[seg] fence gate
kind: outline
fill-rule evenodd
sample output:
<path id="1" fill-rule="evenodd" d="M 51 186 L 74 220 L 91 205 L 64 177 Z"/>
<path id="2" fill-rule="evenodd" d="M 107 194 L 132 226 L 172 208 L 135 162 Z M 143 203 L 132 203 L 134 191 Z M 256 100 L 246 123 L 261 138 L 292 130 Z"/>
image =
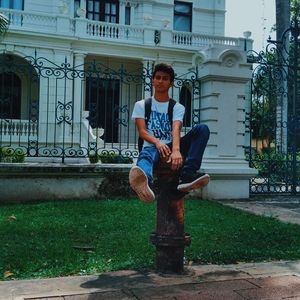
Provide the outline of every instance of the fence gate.
<path id="1" fill-rule="evenodd" d="M 37 54 L 33 57 L 21 57 L 0 52 L 0 161 L 14 162 L 25 155 L 27 161 L 46 161 L 65 162 L 66 159 L 77 162 L 78 159 L 85 162 L 99 156 L 115 156 L 119 159 L 128 158 L 134 158 L 138 156 L 137 138 L 137 131 L 134 123 L 131 119 L 132 110 L 135 102 L 152 94 L 151 79 L 153 66 L 149 64 L 145 67 L 140 61 L 119 63 L 112 60 L 112 67 L 107 66 L 105 58 L 89 59 L 81 65 L 74 65 L 74 61 L 69 62 L 66 57 L 64 62 L 59 64 Z M 187 107 L 186 115 L 184 121 L 184 130 L 187 130 L 195 124 L 200 122 L 201 85 L 196 70 L 176 76 L 173 87 L 170 91 L 172 97 Z"/>
<path id="2" fill-rule="evenodd" d="M 250 167 L 254 167 L 258 170 L 258 174 L 255 178 L 251 179 L 250 186 L 250 194 L 280 194 L 284 193 L 295 194 L 300 193 L 300 89 L 300 60 L 299 25 L 297 20 L 292 22 L 290 27 L 285 32 L 281 41 L 274 41 L 270 40 L 265 52 L 255 53 L 251 53 L 247 59 L 255 65 L 251 87 L 251 107 L 249 117 L 250 141 L 250 147 L 248 153 Z"/>

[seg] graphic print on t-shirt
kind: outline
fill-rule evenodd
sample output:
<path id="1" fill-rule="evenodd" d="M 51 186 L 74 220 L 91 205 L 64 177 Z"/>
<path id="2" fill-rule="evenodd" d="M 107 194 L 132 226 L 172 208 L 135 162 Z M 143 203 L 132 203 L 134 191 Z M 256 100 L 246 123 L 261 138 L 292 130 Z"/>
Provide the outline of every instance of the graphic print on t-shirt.
<path id="1" fill-rule="evenodd" d="M 148 129 L 152 131 L 155 138 L 157 138 L 161 140 L 166 140 L 170 141 L 172 138 L 171 131 L 171 127 L 168 114 L 166 113 L 161 113 L 156 111 L 152 111 L 151 114 L 148 124 Z"/>

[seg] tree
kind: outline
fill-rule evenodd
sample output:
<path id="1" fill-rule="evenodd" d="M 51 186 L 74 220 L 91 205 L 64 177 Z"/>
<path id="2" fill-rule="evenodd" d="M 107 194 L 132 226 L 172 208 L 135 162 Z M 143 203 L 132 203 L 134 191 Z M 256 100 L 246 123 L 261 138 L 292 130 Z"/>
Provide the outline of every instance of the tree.
<path id="1" fill-rule="evenodd" d="M 299 21 L 300 17 L 300 0 L 291 0 L 291 18 L 294 19 L 298 19 Z"/>
<path id="2" fill-rule="evenodd" d="M 289 28 L 290 22 L 290 18 L 291 4 L 290 0 L 276 0 L 276 37 L 277 41 L 280 41 L 286 29 Z M 293 5 L 294 4 L 298 2 L 299 2 L 299 0 L 292 0 Z"/>

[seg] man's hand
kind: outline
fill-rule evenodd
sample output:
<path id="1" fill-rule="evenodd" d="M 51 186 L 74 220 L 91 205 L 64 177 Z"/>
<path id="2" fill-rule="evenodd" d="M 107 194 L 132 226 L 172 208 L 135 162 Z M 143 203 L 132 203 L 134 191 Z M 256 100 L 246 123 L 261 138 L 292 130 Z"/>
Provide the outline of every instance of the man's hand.
<path id="1" fill-rule="evenodd" d="M 174 171 L 176 171 L 180 169 L 182 165 L 183 161 L 182 155 L 181 154 L 179 150 L 174 150 L 169 157 L 169 160 L 168 158 L 167 163 L 171 163 L 171 169 Z"/>
<path id="2" fill-rule="evenodd" d="M 163 144 L 159 142 L 155 145 L 159 153 L 161 158 L 163 159 L 167 159 L 170 156 L 171 152 L 170 148 L 165 144 Z"/>

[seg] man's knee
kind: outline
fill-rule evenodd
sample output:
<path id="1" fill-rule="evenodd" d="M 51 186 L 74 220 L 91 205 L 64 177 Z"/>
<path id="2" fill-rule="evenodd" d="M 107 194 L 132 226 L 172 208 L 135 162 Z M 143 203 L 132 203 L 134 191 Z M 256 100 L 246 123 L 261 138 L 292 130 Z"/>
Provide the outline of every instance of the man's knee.
<path id="1" fill-rule="evenodd" d="M 207 125 L 203 124 L 197 124 L 195 127 L 196 130 L 201 137 L 206 139 L 208 140 L 210 135 L 210 131 Z"/>
<path id="2" fill-rule="evenodd" d="M 154 162 L 159 159 L 159 154 L 156 148 L 152 148 L 150 152 L 150 149 L 143 149 L 140 153 L 138 159 L 138 161 L 142 160 L 146 160 L 150 162 Z"/>

